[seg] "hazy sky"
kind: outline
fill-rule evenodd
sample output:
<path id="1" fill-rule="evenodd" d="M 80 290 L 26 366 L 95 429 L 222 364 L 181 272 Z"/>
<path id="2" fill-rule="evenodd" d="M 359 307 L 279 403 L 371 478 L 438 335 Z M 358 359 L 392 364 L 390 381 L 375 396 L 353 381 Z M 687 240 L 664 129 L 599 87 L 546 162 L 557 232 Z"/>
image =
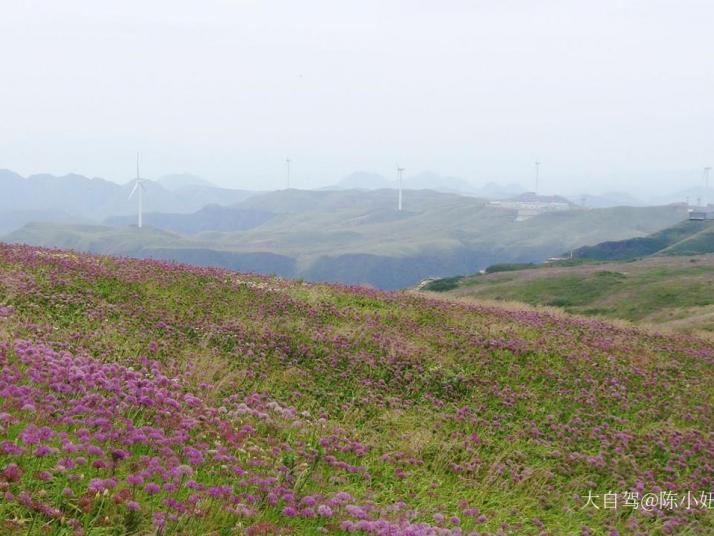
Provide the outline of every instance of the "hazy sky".
<path id="1" fill-rule="evenodd" d="M 293 158 L 294 185 L 306 188 L 330 183 L 357 169 L 392 175 L 397 161 L 411 172 L 431 170 L 473 181 L 532 182 L 534 159 L 542 161 L 544 191 L 671 190 L 699 183 L 703 166 L 714 165 L 714 2 L 710 0 L 175 0 L 2 0 L 0 7 L 0 166 L 25 174 L 77 172 L 124 182 L 132 176 L 134 152 L 141 151 L 146 175 L 153 177 L 172 172 L 192 172 L 226 186 L 249 188 L 282 187 L 285 179 L 285 156 Z"/>

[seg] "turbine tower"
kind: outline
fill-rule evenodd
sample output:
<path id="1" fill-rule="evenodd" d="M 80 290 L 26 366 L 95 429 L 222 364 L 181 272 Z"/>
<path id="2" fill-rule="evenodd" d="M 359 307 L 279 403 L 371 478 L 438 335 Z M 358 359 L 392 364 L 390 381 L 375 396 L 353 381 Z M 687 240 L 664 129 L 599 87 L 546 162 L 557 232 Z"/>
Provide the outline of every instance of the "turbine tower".
<path id="1" fill-rule="evenodd" d="M 539 192 L 539 182 L 540 170 L 540 166 L 541 162 L 537 161 L 535 163 L 535 192 L 537 196 Z"/>
<path id="2" fill-rule="evenodd" d="M 286 174 L 287 184 L 287 189 L 290 189 L 291 164 L 291 160 L 290 158 L 286 158 L 286 170 L 287 176 Z"/>
<path id="3" fill-rule="evenodd" d="M 137 152 L 136 169 L 136 178 L 134 181 L 134 186 L 131 191 L 129 195 L 130 200 L 138 190 L 138 220 L 137 224 L 138 228 L 142 228 L 143 224 L 143 193 L 145 188 L 144 184 L 147 180 L 140 177 L 139 162 L 139 155 Z"/>
<path id="4" fill-rule="evenodd" d="M 703 171 L 703 176 L 704 186 L 708 191 L 709 187 L 709 183 L 710 173 L 712 168 L 710 166 L 706 166 Z"/>
<path id="5" fill-rule="evenodd" d="M 405 168 L 401 168 L 398 164 L 397 166 L 397 170 L 399 183 L 398 192 L 398 211 L 402 211 L 402 193 L 403 177 L 403 173 L 405 170 Z"/>

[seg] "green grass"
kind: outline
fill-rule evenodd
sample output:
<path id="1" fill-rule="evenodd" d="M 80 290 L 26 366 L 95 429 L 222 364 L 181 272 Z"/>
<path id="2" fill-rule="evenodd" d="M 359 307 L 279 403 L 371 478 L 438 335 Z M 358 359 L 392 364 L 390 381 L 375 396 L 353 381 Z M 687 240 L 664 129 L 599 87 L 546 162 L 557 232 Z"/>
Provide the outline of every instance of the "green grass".
<path id="1" fill-rule="evenodd" d="M 535 263 L 502 263 L 500 264 L 495 264 L 490 266 L 485 269 L 485 273 L 493 273 L 522 270 L 536 267 Z"/>
<path id="2" fill-rule="evenodd" d="M 574 251 L 574 258 L 592 260 L 624 260 L 650 256 L 657 254 L 680 255 L 692 255 L 710 253 L 714 252 L 714 222 L 686 220 L 673 226 L 663 229 L 644 237 L 639 237 L 618 241 L 608 241 L 592 246 L 583 247 Z"/>
<path id="3" fill-rule="evenodd" d="M 561 307 L 567 312 L 637 321 L 648 321 L 658 323 L 673 321 L 682 329 L 692 328 L 714 330 L 714 324 L 708 317 L 700 318 L 714 303 L 714 256 L 697 256 L 693 257 L 661 257 L 621 263 L 591 263 L 569 267 L 561 265 L 543 265 L 533 269 L 455 278 L 444 292 L 452 296 L 516 301 L 532 304 Z M 693 324 L 686 324 L 687 315 L 693 318 Z M 439 279 L 432 284 L 439 288 Z"/>
<path id="4" fill-rule="evenodd" d="M 587 305 L 617 289 L 623 283 L 624 275 L 615 272 L 601 271 L 587 277 L 565 277 L 549 279 L 542 279 L 529 285 L 520 292 L 504 296 L 508 299 L 523 301 L 532 304 L 542 302 L 548 305 L 570 308 L 578 306 Z"/>
<path id="5" fill-rule="evenodd" d="M 63 388 L 76 383 L 42 384 L 42 368 L 22 377 L 27 365 L 18 358 L 17 340 L 31 340 L 38 356 L 49 353 L 45 346 L 72 357 L 91 356 L 93 366 L 136 371 L 144 388 L 151 383 L 200 397 L 204 405 L 160 412 L 129 401 L 93 403 L 85 411 L 116 411 L 112 429 L 121 435 L 125 422 L 172 431 L 178 416 L 193 424 L 170 445 L 129 444 L 130 458 L 115 468 L 85 465 L 69 470 L 56 469 L 59 458 L 81 454 L 64 453 L 36 458 L 29 452 L 17 455 L 0 452 L 0 474 L 9 462 L 22 464 L 23 481 L 0 483 L 15 494 L 28 489 L 36 500 L 61 509 L 58 517 L 9 499 L 0 503 L 1 534 L 69 536 L 68 520 L 79 520 L 87 535 L 130 534 L 177 535 L 210 534 L 347 534 L 338 523 L 351 517 L 337 506 L 336 518 L 282 515 L 287 490 L 299 501 L 309 494 L 323 503 L 339 492 L 348 492 L 357 504 L 371 506 L 370 518 L 419 522 L 489 534 L 579 534 L 587 526 L 597 535 L 615 528 L 625 535 L 631 522 L 644 534 L 668 534 L 664 524 L 679 514 L 648 516 L 640 512 L 587 510 L 580 499 L 589 490 L 626 489 L 644 482 L 648 490 L 672 484 L 679 489 L 697 489 L 711 478 L 706 468 L 712 455 L 712 344 L 693 337 L 665 336 L 552 314 L 431 299 L 409 293 L 388 293 L 160 264 L 0 246 L 0 306 L 12 308 L 0 312 L 0 374 L 3 441 L 20 444 L 19 433 L 30 425 L 49 426 L 77 441 L 78 426 L 63 425 L 61 407 L 75 404 L 81 395 Z M 159 456 L 162 463 L 180 463 L 186 441 L 204 450 L 207 458 L 194 466 L 194 478 L 206 486 L 227 485 L 239 501 L 251 501 L 251 515 L 237 516 L 202 494 L 198 514 L 191 509 L 161 532 L 152 526 L 152 513 L 169 509 L 162 501 L 173 498 L 185 503 L 191 492 L 181 487 L 152 496 L 127 486 L 126 476 L 146 467 L 141 456 Z M 626 284 L 620 268 L 599 266 L 588 275 L 590 286 L 567 284 L 547 288 L 552 297 L 567 297 L 576 303 L 597 302 L 599 288 Z M 690 515 L 679 529 L 710 533 L 714 522 L 710 510 Z M 690 278 L 692 269 L 707 273 L 701 262 L 681 266 L 655 266 L 647 276 L 657 283 L 669 270 Z M 247 488 L 227 467 L 234 463 L 271 483 Z M 89 479 L 115 477 L 118 485 L 105 495 L 87 494 Z M 39 389 L 36 411 L 28 412 L 15 398 L 25 385 Z M 114 440 L 97 425 L 86 424 L 95 443 L 109 452 Z M 129 514 L 119 495 L 126 489 L 141 505 L 140 514 Z M 529 270 L 480 276 L 480 281 L 508 278 L 513 283 Z M 88 386 L 89 401 L 106 394 L 104 381 Z M 260 409 L 259 416 L 235 411 L 244 400 Z M 224 446 L 236 460 L 212 458 Z M 367 472 L 343 470 L 327 457 Z M 484 519 L 464 514 L 466 508 L 478 508 Z M 275 404 L 295 411 L 285 414 L 270 409 Z M 51 471 L 51 480 L 39 479 L 39 470 Z M 143 365 L 145 356 L 155 363 L 156 371 Z M 247 435 L 235 435 L 249 425 L 255 430 Z M 64 498 L 64 487 L 71 487 L 75 496 Z M 275 498 L 268 492 L 282 485 Z M 458 525 L 447 520 L 458 515 Z"/>

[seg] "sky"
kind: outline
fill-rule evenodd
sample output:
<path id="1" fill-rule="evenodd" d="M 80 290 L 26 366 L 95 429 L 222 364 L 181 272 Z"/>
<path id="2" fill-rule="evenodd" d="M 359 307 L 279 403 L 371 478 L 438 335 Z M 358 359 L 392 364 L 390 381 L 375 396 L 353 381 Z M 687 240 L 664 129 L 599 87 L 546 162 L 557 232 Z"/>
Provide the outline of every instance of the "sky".
<path id="1" fill-rule="evenodd" d="M 145 177 L 181 172 L 194 173 L 223 186 L 253 189 L 284 188 L 287 156 L 292 160 L 292 186 L 310 188 L 331 184 L 357 169 L 394 176 L 397 162 L 411 173 L 426 171 L 461 177 L 477 185 L 492 181 L 532 186 L 535 160 L 540 161 L 542 191 L 552 193 L 627 191 L 637 193 L 675 190 L 701 183 L 702 168 L 714 164 L 714 3 L 710 0 L 131 0 L 3 0 L 0 9 L 0 166 L 24 174 L 74 172 L 124 182 L 133 177 L 135 153 L 139 150 Z"/>

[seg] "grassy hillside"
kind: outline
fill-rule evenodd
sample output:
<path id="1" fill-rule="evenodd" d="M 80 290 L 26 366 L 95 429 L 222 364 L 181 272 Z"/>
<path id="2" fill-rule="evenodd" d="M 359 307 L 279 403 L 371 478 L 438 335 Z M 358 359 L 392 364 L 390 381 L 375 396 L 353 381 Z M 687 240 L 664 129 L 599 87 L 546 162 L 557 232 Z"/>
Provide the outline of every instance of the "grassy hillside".
<path id="1" fill-rule="evenodd" d="M 234 207 L 238 211 L 274 215 L 252 229 L 235 232 L 210 231 L 187 236 L 126 228 L 89 229 L 79 226 L 31 225 L 6 237 L 6 241 L 48 246 L 69 247 L 92 252 L 143 257 L 172 258 L 183 262 L 189 250 L 191 262 L 245 270 L 244 257 L 249 253 L 253 259 L 265 259 L 249 269 L 318 281 L 332 281 L 353 284 L 367 284 L 386 289 L 408 287 L 429 276 L 444 276 L 472 272 L 498 262 L 527 262 L 538 261 L 582 245 L 646 235 L 682 220 L 687 211 L 677 206 L 638 208 L 625 207 L 546 214 L 523 222 L 515 222 L 515 211 L 493 207 L 476 198 L 426 191 L 406 191 L 404 212 L 395 211 L 395 191 L 312 191 L 287 190 L 253 197 Z M 200 215 L 191 215 L 191 224 L 201 228 Z M 206 260 L 201 259 L 200 252 L 206 252 Z"/>
<path id="2" fill-rule="evenodd" d="M 295 282 L 218 270 L 0 244 L 0 484 L 5 498 L 0 504 L 3 534 L 378 534 L 401 535 L 524 534 L 710 534 L 714 529 L 714 511 L 703 501 L 712 490 L 714 344 L 692 337 L 658 335 L 560 315 L 449 302 L 411 295 Z M 660 508 L 640 507 L 639 498 L 667 491 Z M 603 507 L 614 495 L 618 508 Z"/>
<path id="3" fill-rule="evenodd" d="M 263 210 L 245 209 L 234 207 L 227 207 L 215 204 L 206 206 L 195 212 L 189 214 L 175 213 L 147 213 L 143 215 L 144 225 L 168 231 L 186 234 L 193 234 L 208 231 L 227 231 L 246 230 L 259 226 L 273 217 L 272 213 Z M 109 217 L 104 222 L 109 225 L 126 227 L 135 224 L 137 219 L 136 215 Z"/>
<path id="4" fill-rule="evenodd" d="M 631 262 L 596 262 L 575 266 L 542 266 L 436 281 L 427 286 L 427 290 L 441 291 L 453 296 L 518 301 L 534 305 L 547 305 L 561 307 L 568 312 L 655 323 L 683 330 L 701 329 L 714 331 L 714 255 L 689 257 L 659 256 Z"/>
<path id="5" fill-rule="evenodd" d="M 644 237 L 639 237 L 618 241 L 607 241 L 596 245 L 579 248 L 573 252 L 573 256 L 578 259 L 601 260 L 623 260 L 659 254 L 674 255 L 693 255 L 707 253 L 714 253 L 714 221 L 691 221 L 687 220 Z"/>

